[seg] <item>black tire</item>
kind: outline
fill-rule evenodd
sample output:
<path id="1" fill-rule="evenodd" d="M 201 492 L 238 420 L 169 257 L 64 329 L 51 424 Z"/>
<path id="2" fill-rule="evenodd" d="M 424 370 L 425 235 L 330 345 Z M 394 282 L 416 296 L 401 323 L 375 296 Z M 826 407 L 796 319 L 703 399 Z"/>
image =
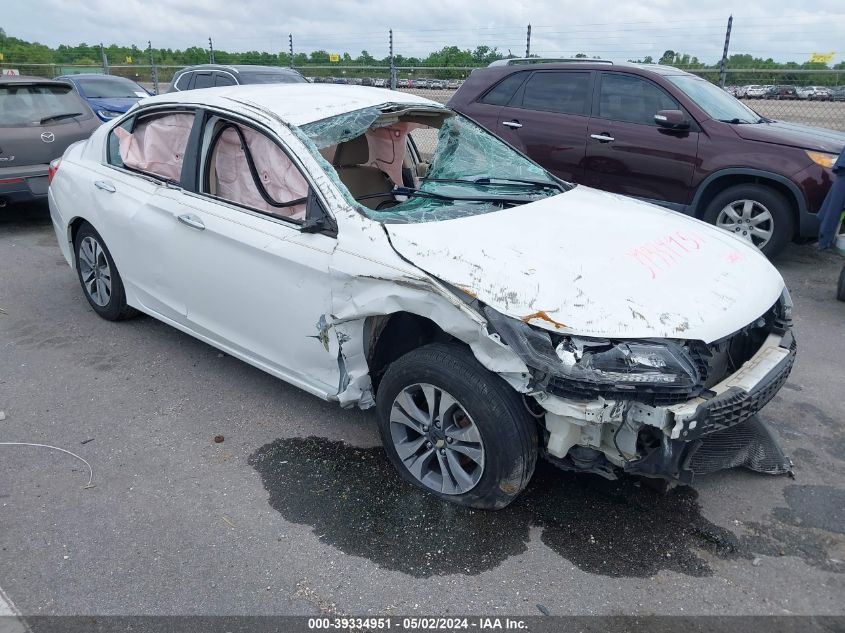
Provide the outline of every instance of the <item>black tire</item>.
<path id="1" fill-rule="evenodd" d="M 716 225 L 720 212 L 733 202 L 744 200 L 752 200 L 766 208 L 772 216 L 771 224 L 772 234 L 767 243 L 759 249 L 766 257 L 771 258 L 778 254 L 794 236 L 794 216 L 790 203 L 782 194 L 767 186 L 756 184 L 741 184 L 726 188 L 715 196 L 706 208 L 702 216 L 703 221 Z"/>
<path id="2" fill-rule="evenodd" d="M 843 266 L 839 277 L 837 289 L 837 300 L 845 302 L 845 266 Z"/>
<path id="3" fill-rule="evenodd" d="M 456 344 L 435 343 L 413 350 L 390 365 L 379 386 L 377 396 L 378 425 L 382 441 L 389 460 L 406 481 L 444 500 L 464 506 L 485 509 L 500 509 L 512 502 L 527 485 L 534 471 L 537 458 L 537 423 L 527 412 L 521 396 L 502 379 L 484 368 L 466 348 Z M 480 434 L 484 455 L 483 472 L 472 488 L 462 493 L 445 494 L 426 485 L 411 473 L 400 457 L 394 444 L 390 420 L 395 401 L 402 391 L 419 383 L 430 384 L 452 396 L 468 415 Z"/>
<path id="4" fill-rule="evenodd" d="M 86 222 L 79 227 L 74 240 L 74 249 L 75 265 L 78 277 L 83 293 L 92 309 L 101 317 L 107 320 L 114 321 L 124 320 L 135 316 L 139 313 L 127 304 L 124 287 L 116 265 L 103 239 L 92 226 Z M 107 262 L 111 288 L 107 298 L 103 297 L 104 303 L 101 305 L 96 298 L 96 291 L 92 292 L 83 277 L 85 265 L 82 252 L 83 244 L 91 244 L 85 240 L 93 240 L 100 248 L 103 256 Z"/>

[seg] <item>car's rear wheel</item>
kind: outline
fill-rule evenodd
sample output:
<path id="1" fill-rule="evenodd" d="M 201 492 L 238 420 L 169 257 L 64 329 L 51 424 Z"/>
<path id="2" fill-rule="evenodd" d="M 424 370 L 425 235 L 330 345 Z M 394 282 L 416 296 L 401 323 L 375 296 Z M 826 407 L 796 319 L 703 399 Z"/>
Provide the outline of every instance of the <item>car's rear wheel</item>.
<path id="1" fill-rule="evenodd" d="M 379 386 L 377 397 L 379 430 L 388 458 L 406 481 L 442 499 L 461 505 L 487 509 L 503 508 L 516 498 L 530 481 L 537 459 L 537 422 L 529 416 L 519 394 L 499 377 L 485 369 L 468 350 L 459 345 L 438 343 L 425 346 L 410 352 L 390 365 Z"/>
<path id="2" fill-rule="evenodd" d="M 782 250 L 792 237 L 794 225 L 793 215 L 788 201 L 778 192 L 766 186 L 755 184 L 743 184 L 729 187 L 715 196 L 706 209 L 702 217 L 706 221 L 747 241 L 768 257 L 772 257 Z"/>
<path id="3" fill-rule="evenodd" d="M 123 283 L 113 259 L 102 238 L 90 224 L 86 222 L 77 231 L 74 242 L 74 250 L 78 277 L 87 301 L 98 315 L 105 319 L 114 321 L 126 319 L 136 315 L 137 311 L 127 304 Z"/>

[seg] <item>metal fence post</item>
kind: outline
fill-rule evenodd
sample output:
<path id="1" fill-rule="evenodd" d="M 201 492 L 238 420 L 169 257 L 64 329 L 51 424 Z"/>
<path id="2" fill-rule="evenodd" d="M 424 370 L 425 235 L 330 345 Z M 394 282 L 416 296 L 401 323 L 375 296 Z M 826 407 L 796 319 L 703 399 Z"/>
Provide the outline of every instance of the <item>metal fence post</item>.
<path id="1" fill-rule="evenodd" d="M 393 32 L 391 27 L 389 30 L 389 47 L 390 67 L 389 86 L 391 90 L 396 90 L 397 85 L 396 76 L 396 71 L 394 54 L 393 37 Z"/>
<path id="2" fill-rule="evenodd" d="M 526 58 L 530 57 L 530 53 L 531 33 L 531 24 L 527 24 L 527 30 L 526 51 L 525 56 Z"/>
<path id="3" fill-rule="evenodd" d="M 148 41 L 148 47 L 150 60 L 151 72 L 151 77 L 154 88 L 155 95 L 160 93 L 157 69 L 154 59 L 153 52 L 151 45 L 151 41 Z"/>
<path id="4" fill-rule="evenodd" d="M 727 60 L 732 23 L 732 14 L 728 20 L 724 46 L 722 60 L 721 58 L 720 73 L 720 78 L 719 83 L 720 87 L 725 88 L 726 76 Z"/>
<path id="5" fill-rule="evenodd" d="M 104 47 L 102 43 L 100 43 L 100 48 L 102 64 L 103 74 L 105 75 L 109 75 L 109 69 L 107 55 L 106 55 Z"/>

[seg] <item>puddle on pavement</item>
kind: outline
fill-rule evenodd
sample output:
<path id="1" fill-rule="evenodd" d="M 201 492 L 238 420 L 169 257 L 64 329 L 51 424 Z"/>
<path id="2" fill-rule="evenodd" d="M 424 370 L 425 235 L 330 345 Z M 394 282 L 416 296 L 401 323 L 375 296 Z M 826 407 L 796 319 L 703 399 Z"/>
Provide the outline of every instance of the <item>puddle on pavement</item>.
<path id="1" fill-rule="evenodd" d="M 541 461 L 529 488 L 509 508 L 496 512 L 473 510 L 444 503 L 403 482 L 391 468 L 381 448 L 364 449 L 318 438 L 294 438 L 276 441 L 259 449 L 250 458 L 270 495 L 269 503 L 288 521 L 311 526 L 320 539 L 351 555 L 365 557 L 384 567 L 420 577 L 458 573 L 477 574 L 496 567 L 509 557 L 526 551 L 531 527 L 541 528 L 540 538 L 547 546 L 584 571 L 611 576 L 651 576 L 663 568 L 698 577 L 712 573 L 696 550 L 727 558 L 750 556 L 732 533 L 705 520 L 700 513 L 695 490 L 681 487 L 662 495 L 629 478 L 614 483 L 595 476 L 564 473 Z"/>

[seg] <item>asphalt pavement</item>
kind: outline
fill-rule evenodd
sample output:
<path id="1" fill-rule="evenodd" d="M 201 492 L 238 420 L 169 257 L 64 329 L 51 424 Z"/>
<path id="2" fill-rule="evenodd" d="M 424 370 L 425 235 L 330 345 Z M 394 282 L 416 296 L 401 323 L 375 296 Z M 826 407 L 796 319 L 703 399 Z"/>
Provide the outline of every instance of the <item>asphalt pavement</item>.
<path id="1" fill-rule="evenodd" d="M 0 208 L 0 419 L 0 441 L 46 444 L 73 451 L 93 468 L 93 488 L 86 465 L 66 453 L 39 447 L 0 445 L 0 588 L 24 615 L 106 614 L 581 614 L 845 614 L 845 377 L 845 304 L 834 300 L 835 282 L 844 259 L 794 244 L 775 263 L 788 282 L 794 302 L 799 356 L 789 382 L 763 413 L 795 462 L 795 479 L 732 470 L 700 479 L 696 486 L 662 493 L 631 479 L 611 483 L 591 475 L 570 475 L 541 464 L 527 492 L 514 504 L 500 513 L 472 511 L 441 503 L 399 482 L 380 449 L 372 411 L 340 410 L 146 316 L 116 324 L 99 319 L 86 303 L 74 274 L 61 257 L 45 207 Z"/>

